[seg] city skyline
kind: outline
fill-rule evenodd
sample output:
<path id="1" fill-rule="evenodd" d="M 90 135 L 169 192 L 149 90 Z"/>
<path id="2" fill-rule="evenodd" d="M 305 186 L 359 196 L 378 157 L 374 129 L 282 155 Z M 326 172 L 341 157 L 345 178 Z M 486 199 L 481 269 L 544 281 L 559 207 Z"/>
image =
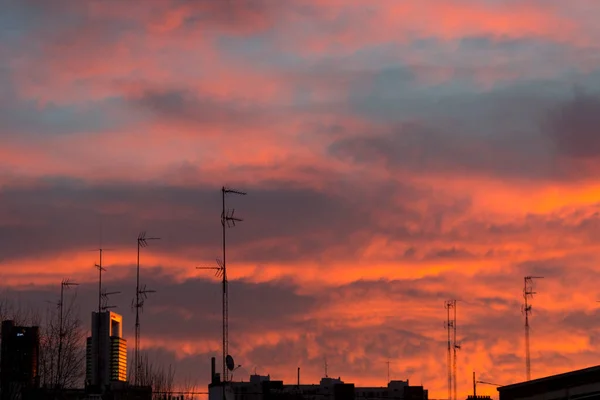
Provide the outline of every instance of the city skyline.
<path id="1" fill-rule="evenodd" d="M 140 283 L 155 291 L 141 314 L 141 349 L 159 362 L 176 366 L 178 379 L 196 379 L 200 388 L 209 382 L 210 357 L 221 359 L 221 288 L 219 278 L 195 267 L 212 266 L 221 255 L 221 185 L 247 190 L 249 195 L 229 203 L 245 220 L 227 235 L 227 277 L 229 281 L 229 352 L 242 367 L 233 373 L 236 380 L 256 372 L 294 383 L 298 366 L 306 382 L 318 382 L 328 364 L 328 374 L 362 386 L 384 386 L 389 365 L 390 377 L 426 387 L 431 399 L 447 398 L 447 300 L 457 299 L 457 397 L 472 393 L 472 371 L 483 381 L 506 384 L 525 380 L 523 277 L 538 276 L 530 301 L 531 374 L 534 378 L 595 365 L 600 339 L 597 280 L 600 276 L 597 239 L 600 222 L 600 57 L 600 30 L 594 20 L 600 5 L 590 0 L 555 1 L 420 0 L 416 2 L 339 0 L 239 1 L 151 1 L 144 4 L 58 0 L 50 2 L 3 0 L 0 25 L 0 105 L 0 283 L 4 298 L 43 312 L 58 296 L 61 281 L 67 277 L 80 285 L 65 295 L 77 293 L 82 324 L 88 330 L 89 314 L 98 308 L 96 253 L 91 249 L 104 248 L 102 286 L 118 293 L 110 301 L 122 318 L 130 356 L 133 345 L 136 250 L 134 239 L 143 230 L 162 239 L 143 251 Z M 476 391 L 497 397 L 496 387 L 481 385 Z"/>

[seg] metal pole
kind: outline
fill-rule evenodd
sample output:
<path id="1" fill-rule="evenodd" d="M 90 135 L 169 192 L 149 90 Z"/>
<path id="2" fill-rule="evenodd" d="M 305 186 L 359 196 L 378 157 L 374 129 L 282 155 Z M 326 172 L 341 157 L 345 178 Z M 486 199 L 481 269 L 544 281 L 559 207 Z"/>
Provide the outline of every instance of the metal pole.
<path id="1" fill-rule="evenodd" d="M 451 359 L 451 332 L 450 309 L 451 304 L 450 301 L 446 301 L 447 317 L 447 373 L 448 395 L 448 400 L 452 400 L 452 380 Z"/>
<path id="2" fill-rule="evenodd" d="M 457 316 L 457 307 L 456 300 L 453 300 L 454 316 L 452 327 L 453 327 L 453 392 L 454 400 L 457 400 L 457 350 L 458 346 L 456 342 Z"/>
<path id="3" fill-rule="evenodd" d="M 137 244 L 137 256 L 136 279 L 136 301 L 135 305 L 136 311 L 135 330 L 134 359 L 134 385 L 138 387 L 139 379 L 139 338 L 140 334 L 139 311 L 139 289 L 140 267 L 140 241 L 138 237 Z"/>
<path id="4" fill-rule="evenodd" d="M 476 395 L 476 382 L 475 371 L 473 371 L 473 396 L 475 399 Z"/>
<path id="5" fill-rule="evenodd" d="M 98 267 L 99 273 L 99 289 L 98 310 L 98 314 L 96 318 L 97 330 L 96 347 L 97 367 L 96 378 L 95 380 L 97 385 L 100 386 L 100 377 L 102 366 L 101 360 L 100 337 L 101 334 L 100 323 L 102 307 L 102 251 L 102 247 L 99 250 L 99 263 Z"/>
<path id="6" fill-rule="evenodd" d="M 530 362 L 530 347 L 529 326 L 529 322 L 528 317 L 529 313 L 528 298 L 527 282 L 527 278 L 525 278 L 524 283 L 524 290 L 525 312 L 525 336 L 526 358 L 526 379 L 528 382 L 531 378 L 531 376 L 530 369 L 531 371 Z"/>
<path id="7" fill-rule="evenodd" d="M 223 399 L 225 396 L 225 384 L 228 380 L 228 370 L 226 366 L 226 357 L 228 353 L 228 287 L 226 265 L 226 217 L 225 198 L 226 190 L 224 186 L 222 188 L 222 246 L 223 268 L 223 277 L 222 281 L 223 291 L 222 320 L 223 325 L 222 330 L 223 330 L 222 345 L 222 359 L 223 381 Z"/>
<path id="8" fill-rule="evenodd" d="M 64 280 L 61 284 L 60 308 L 59 325 L 59 340 L 58 353 L 57 368 L 56 387 L 58 387 L 60 383 L 62 368 L 62 364 L 61 360 L 62 356 L 63 332 L 63 311 L 64 289 Z"/>

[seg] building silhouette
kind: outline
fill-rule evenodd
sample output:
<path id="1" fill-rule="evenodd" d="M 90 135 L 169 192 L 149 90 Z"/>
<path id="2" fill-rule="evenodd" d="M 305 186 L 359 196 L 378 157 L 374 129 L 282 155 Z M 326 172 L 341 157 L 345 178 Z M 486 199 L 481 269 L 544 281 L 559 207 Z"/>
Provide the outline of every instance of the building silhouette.
<path id="1" fill-rule="evenodd" d="M 35 326 L 31 327 L 16 326 L 12 320 L 6 320 L 2 322 L 1 337 L 2 341 L 1 345 L 0 378 L 1 392 L 0 399 L 4 400 L 13 399 L 20 399 L 23 390 L 39 387 L 38 365 L 39 367 L 39 328 Z"/>
<path id="2" fill-rule="evenodd" d="M 122 316 L 116 313 L 109 311 L 103 312 L 92 312 L 92 323 L 91 336 L 87 338 L 86 349 L 86 385 L 97 387 L 100 391 L 104 391 L 113 383 L 126 381 L 127 361 L 127 354 L 126 341 L 122 336 Z"/>
<path id="3" fill-rule="evenodd" d="M 543 400 L 547 399 L 558 400 L 582 399 L 591 400 L 596 400 L 600 399 L 600 365 L 568 372 L 556 375 L 544 377 L 523 382 L 502 386 L 498 388 L 499 396 L 499 400 L 518 400 L 522 399 L 533 400 Z"/>
<path id="4" fill-rule="evenodd" d="M 345 383 L 339 378 L 323 377 L 318 384 L 300 384 L 298 374 L 298 382 L 294 384 L 285 384 L 281 381 L 271 379 L 270 375 L 263 376 L 254 374 L 250 376 L 250 380 L 245 382 L 222 382 L 220 374 L 215 371 L 215 357 L 211 361 L 211 382 L 208 386 L 209 400 L 327 400 L 368 400 L 375 399 L 420 400 L 428 400 L 428 391 L 421 386 L 410 386 L 408 381 L 392 380 L 384 387 L 357 387 L 351 383 Z"/>

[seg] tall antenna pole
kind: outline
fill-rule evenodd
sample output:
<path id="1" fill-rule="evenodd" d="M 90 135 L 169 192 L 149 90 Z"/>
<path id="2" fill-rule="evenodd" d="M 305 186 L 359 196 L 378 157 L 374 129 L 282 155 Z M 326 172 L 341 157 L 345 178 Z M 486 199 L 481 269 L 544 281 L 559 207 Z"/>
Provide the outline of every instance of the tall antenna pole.
<path id="1" fill-rule="evenodd" d="M 221 188 L 222 194 L 222 211 L 221 215 L 222 233 L 222 277 L 223 299 L 223 334 L 222 365 L 224 382 L 228 382 L 228 369 L 226 366 L 226 358 L 229 353 L 228 348 L 228 287 L 226 263 L 226 228 L 235 226 L 235 223 L 243 221 L 241 218 L 234 217 L 235 209 L 227 210 L 225 199 L 227 194 L 245 195 L 248 193 L 224 187 Z"/>
<path id="2" fill-rule="evenodd" d="M 98 292 L 98 310 L 99 314 L 101 312 L 102 304 L 102 272 L 106 270 L 104 269 L 102 265 L 102 253 L 103 249 L 101 247 L 99 250 L 99 263 L 95 265 L 99 272 L 99 278 L 98 285 L 99 283 Z"/>
<path id="3" fill-rule="evenodd" d="M 386 361 L 387 367 L 387 383 L 386 385 L 390 383 L 390 361 L 388 360 Z"/>
<path id="4" fill-rule="evenodd" d="M 64 294 L 64 289 L 69 287 L 78 285 L 78 283 L 72 282 L 67 279 L 63 279 L 61 283 L 60 305 L 59 326 L 59 341 L 57 359 L 57 368 L 56 385 L 57 389 L 60 386 L 62 377 L 62 352 L 64 332 L 63 323 Z"/>
<path id="5" fill-rule="evenodd" d="M 524 302 L 524 306 L 523 310 L 525 315 L 525 336 L 526 358 L 526 378 L 528 382 L 531 378 L 531 373 L 530 350 L 530 336 L 529 315 L 531 312 L 532 308 L 528 301 L 529 298 L 533 298 L 533 295 L 537 293 L 533 291 L 533 279 L 540 279 L 544 277 L 538 276 L 525 276 L 524 279 L 524 287 L 523 292 Z"/>
<path id="6" fill-rule="evenodd" d="M 136 311 L 135 332 L 134 363 L 134 385 L 137 387 L 139 383 L 140 371 L 139 346 L 140 342 L 140 324 L 139 315 L 140 309 L 143 309 L 144 301 L 149 293 L 156 292 L 153 290 L 148 290 L 144 287 L 140 289 L 140 248 L 148 246 L 147 240 L 158 240 L 161 238 L 155 237 L 146 237 L 146 232 L 142 232 L 138 235 L 137 242 L 137 261 L 136 284 L 136 297 L 134 306 Z"/>
<path id="7" fill-rule="evenodd" d="M 102 365 L 100 353 L 100 331 L 101 333 L 100 324 L 100 314 L 102 310 L 102 272 L 106 270 L 102 265 L 102 254 L 103 250 L 100 246 L 99 251 L 99 263 L 94 265 L 98 270 L 99 274 L 98 301 L 98 314 L 96 320 L 97 330 L 96 347 L 96 351 L 97 369 L 96 376 L 97 384 L 100 385 L 100 372 L 102 368 Z"/>
<path id="8" fill-rule="evenodd" d="M 452 400 L 452 384 L 453 380 L 452 375 L 452 354 L 451 347 L 452 349 L 451 333 L 453 325 L 453 320 L 451 320 L 451 316 L 450 312 L 451 308 L 453 308 L 455 303 L 454 300 L 449 300 L 445 302 L 445 307 L 447 311 L 447 320 L 446 324 L 447 332 L 447 374 L 448 396 L 448 400 Z"/>

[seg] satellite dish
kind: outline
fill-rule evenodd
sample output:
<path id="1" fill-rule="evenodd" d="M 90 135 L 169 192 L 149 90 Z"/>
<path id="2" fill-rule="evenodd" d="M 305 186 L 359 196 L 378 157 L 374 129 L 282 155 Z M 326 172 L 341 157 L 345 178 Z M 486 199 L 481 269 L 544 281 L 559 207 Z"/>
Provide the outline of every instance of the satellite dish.
<path id="1" fill-rule="evenodd" d="M 233 371 L 235 367 L 234 360 L 232 356 L 231 355 L 227 355 L 226 358 L 225 363 L 226 361 L 226 366 L 228 370 Z"/>

